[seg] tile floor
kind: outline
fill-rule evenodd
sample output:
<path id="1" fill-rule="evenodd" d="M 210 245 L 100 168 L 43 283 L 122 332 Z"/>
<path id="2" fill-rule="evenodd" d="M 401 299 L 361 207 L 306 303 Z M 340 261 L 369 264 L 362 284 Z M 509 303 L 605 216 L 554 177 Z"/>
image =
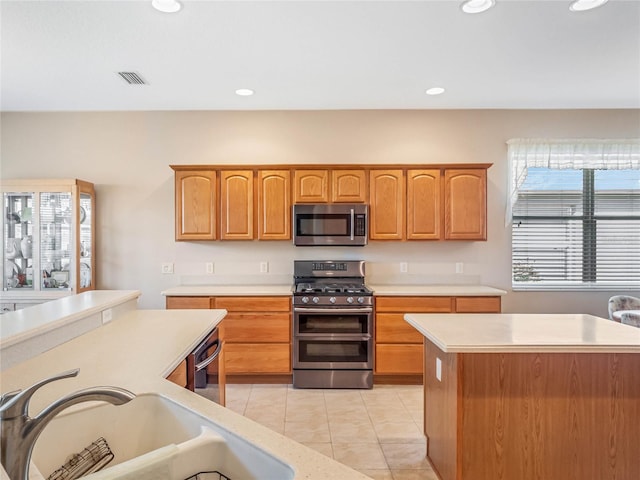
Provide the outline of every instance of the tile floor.
<path id="1" fill-rule="evenodd" d="M 422 386 L 376 386 L 371 390 L 343 390 L 295 389 L 290 385 L 249 385 L 227 384 L 227 407 L 272 429 L 312 448 L 377 480 L 438 480 L 425 458 L 425 441 L 422 431 Z"/>

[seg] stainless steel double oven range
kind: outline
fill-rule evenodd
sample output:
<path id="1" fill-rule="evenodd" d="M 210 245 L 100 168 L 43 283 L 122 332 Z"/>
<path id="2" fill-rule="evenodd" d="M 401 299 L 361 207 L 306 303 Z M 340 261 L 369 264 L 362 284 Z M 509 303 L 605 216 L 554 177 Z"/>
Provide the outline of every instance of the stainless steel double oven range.
<path id="1" fill-rule="evenodd" d="M 299 388 L 373 388 L 373 322 L 373 293 L 364 283 L 364 261 L 294 261 L 293 323 L 293 386 Z"/>

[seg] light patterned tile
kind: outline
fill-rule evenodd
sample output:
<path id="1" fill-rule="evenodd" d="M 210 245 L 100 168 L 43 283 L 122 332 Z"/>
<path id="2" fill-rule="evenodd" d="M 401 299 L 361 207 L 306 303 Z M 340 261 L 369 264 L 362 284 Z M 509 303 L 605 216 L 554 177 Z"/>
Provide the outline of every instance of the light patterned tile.
<path id="1" fill-rule="evenodd" d="M 393 480 L 438 480 L 437 476 L 433 470 L 429 469 L 427 470 L 392 470 L 392 476 Z"/>
<path id="2" fill-rule="evenodd" d="M 381 447 L 384 453 L 385 458 L 391 470 L 429 470 L 430 466 L 426 458 L 426 443 L 416 444 L 382 444 Z"/>
<path id="3" fill-rule="evenodd" d="M 285 422 L 285 428 L 284 435 L 301 443 L 331 443 L 328 422 L 320 422 L 314 425 L 307 422 Z"/>
<path id="4" fill-rule="evenodd" d="M 351 418 L 349 421 L 329 422 L 329 427 L 332 443 L 378 443 L 378 438 L 372 424 L 367 421 L 362 421 L 357 418 Z"/>
<path id="5" fill-rule="evenodd" d="M 342 463 L 355 469 L 388 469 L 387 463 L 380 447 L 378 444 L 362 444 L 350 443 L 348 444 L 333 444 L 334 455 L 334 459 Z"/>
<path id="6" fill-rule="evenodd" d="M 386 469 L 379 469 L 375 470 L 367 469 L 358 469 L 359 472 L 366 475 L 374 480 L 393 480 L 392 474 L 390 470 Z"/>
<path id="7" fill-rule="evenodd" d="M 388 422 L 374 423 L 374 428 L 380 443 L 382 444 L 389 443 L 425 443 L 425 438 L 421 431 L 412 420 L 409 422 Z"/>
<path id="8" fill-rule="evenodd" d="M 395 422 L 406 422 L 413 421 L 413 419 L 407 410 L 400 403 L 395 405 L 368 405 L 367 408 L 368 413 L 371 420 L 374 425 L 378 423 Z"/>
<path id="9" fill-rule="evenodd" d="M 320 407 L 297 408 L 292 408 L 289 406 L 287 406 L 285 417 L 286 421 L 297 422 L 305 422 L 312 421 L 320 419 L 324 421 L 324 422 L 328 422 L 327 412 L 324 406 Z"/>
<path id="10" fill-rule="evenodd" d="M 353 422 L 355 420 L 365 423 L 371 423 L 367 409 L 361 406 L 344 407 L 333 409 L 327 407 L 327 414 L 329 421 L 334 423 L 341 422 Z"/>

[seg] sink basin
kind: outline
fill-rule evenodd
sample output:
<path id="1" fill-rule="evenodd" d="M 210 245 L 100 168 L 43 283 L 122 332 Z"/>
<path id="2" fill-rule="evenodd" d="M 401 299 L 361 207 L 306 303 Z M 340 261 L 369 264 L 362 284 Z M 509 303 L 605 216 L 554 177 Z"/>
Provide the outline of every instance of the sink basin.
<path id="1" fill-rule="evenodd" d="M 166 451 L 171 453 L 171 479 L 183 480 L 200 472 L 218 471 L 232 480 L 274 479 L 283 480 L 294 479 L 294 472 L 291 467 L 258 447 L 200 415 L 163 396 L 155 394 L 143 394 L 124 405 L 96 404 L 89 407 L 60 414 L 46 427 L 35 445 L 31 461 L 46 478 L 66 462 L 71 454 L 78 453 L 100 437 L 104 437 L 114 455 L 113 459 L 102 471 L 90 476 L 100 477 L 107 474 L 110 469 L 114 472 L 123 470 L 134 471 L 143 465 L 148 466 L 152 459 L 167 459 Z"/>

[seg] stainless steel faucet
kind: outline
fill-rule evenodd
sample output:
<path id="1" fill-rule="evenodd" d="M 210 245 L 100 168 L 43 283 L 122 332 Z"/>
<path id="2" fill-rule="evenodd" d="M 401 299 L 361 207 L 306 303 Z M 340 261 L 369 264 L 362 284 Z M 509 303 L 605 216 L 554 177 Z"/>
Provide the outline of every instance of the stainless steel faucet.
<path id="1" fill-rule="evenodd" d="M 61 411 L 73 405 L 88 401 L 105 401 L 115 405 L 121 405 L 130 401 L 136 396 L 128 390 L 115 387 L 96 387 L 79 390 L 59 399 L 45 408 L 36 416 L 32 418 L 28 416 L 29 404 L 32 395 L 40 388 L 48 383 L 58 380 L 77 376 L 80 369 L 74 369 L 42 380 L 26 389 L 14 391 L 4 394 L 0 399 L 0 426 L 2 442 L 0 446 L 0 461 L 11 480 L 28 480 L 30 459 L 36 440 L 49 422 Z"/>

